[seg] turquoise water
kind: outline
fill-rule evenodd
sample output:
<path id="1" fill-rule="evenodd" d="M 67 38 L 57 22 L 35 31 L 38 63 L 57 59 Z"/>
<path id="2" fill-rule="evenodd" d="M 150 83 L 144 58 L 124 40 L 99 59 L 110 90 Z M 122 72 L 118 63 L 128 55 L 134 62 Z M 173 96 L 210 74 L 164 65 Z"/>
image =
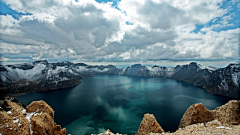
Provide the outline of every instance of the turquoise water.
<path id="1" fill-rule="evenodd" d="M 135 77 L 112 75 L 99 75 L 83 79 L 81 84 L 73 88 L 37 93 L 32 93 L 18 96 L 19 102 L 27 104 L 35 100 L 45 100 L 55 111 L 55 119 L 56 123 L 61 125 L 67 129 L 68 133 L 75 135 L 80 135 L 103 132 L 109 129 L 114 132 L 118 132 L 128 134 L 137 133 L 138 128 L 145 113 L 153 113 L 159 123 L 165 131 L 175 131 L 177 128 L 181 118 L 184 113 L 189 106 L 195 103 L 202 103 L 209 109 L 213 109 L 224 104 L 231 99 L 225 97 L 212 95 L 208 93 L 204 90 L 186 83 L 179 82 L 171 79 Z"/>

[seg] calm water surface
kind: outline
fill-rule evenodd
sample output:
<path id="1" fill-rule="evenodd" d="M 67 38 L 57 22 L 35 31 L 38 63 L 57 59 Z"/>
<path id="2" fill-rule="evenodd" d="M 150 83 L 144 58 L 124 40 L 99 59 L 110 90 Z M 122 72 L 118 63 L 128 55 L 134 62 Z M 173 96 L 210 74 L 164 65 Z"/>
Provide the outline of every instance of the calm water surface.
<path id="1" fill-rule="evenodd" d="M 55 119 L 56 123 L 61 125 L 67 129 L 68 133 L 75 135 L 80 135 L 103 132 L 109 129 L 114 132 L 126 133 L 127 134 L 137 133 L 137 131 L 144 114 L 149 113 L 154 114 L 159 123 L 165 131 L 175 131 L 177 128 L 181 118 L 184 113 L 189 106 L 195 103 L 202 103 L 209 109 L 213 109 L 224 104 L 231 99 L 225 97 L 212 95 L 208 93 L 204 90 L 186 83 L 184 83 L 169 79 L 155 78 L 133 77 L 129 76 L 107 75 L 99 75 L 92 77 L 81 79 L 82 83 L 74 88 L 59 90 L 37 93 L 32 93 L 18 96 L 19 102 L 27 104 L 35 100 L 45 100 L 55 111 Z"/>

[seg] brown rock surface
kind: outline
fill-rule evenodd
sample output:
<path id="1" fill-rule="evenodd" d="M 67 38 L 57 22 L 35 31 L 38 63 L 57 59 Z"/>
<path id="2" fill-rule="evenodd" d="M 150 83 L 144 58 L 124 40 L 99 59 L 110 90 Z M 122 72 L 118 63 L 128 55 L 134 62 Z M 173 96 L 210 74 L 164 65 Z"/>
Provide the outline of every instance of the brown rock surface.
<path id="1" fill-rule="evenodd" d="M 29 135 L 30 133 L 29 122 L 26 117 L 23 110 L 25 110 L 24 108 L 20 106 L 16 103 L 6 100 L 5 99 L 3 106 L 2 106 L 4 110 L 2 111 L 0 111 L 0 133 L 2 133 L 4 135 L 17 135 L 15 134 Z"/>
<path id="2" fill-rule="evenodd" d="M 153 114 L 145 114 L 143 119 L 138 130 L 138 133 L 136 134 L 141 135 L 149 135 L 151 133 L 159 133 L 164 132 L 164 131 L 157 121 L 156 120 Z"/>
<path id="3" fill-rule="evenodd" d="M 4 102 L 2 106 L 3 110 L 1 111 L 0 112 L 0 134 L 7 135 L 21 134 L 22 135 L 31 135 L 29 134 L 38 135 L 38 134 L 45 135 L 66 135 L 67 133 L 65 128 L 61 130 L 61 126 L 56 124 L 54 121 L 54 112 L 52 108 L 46 103 L 43 101 L 35 101 L 26 107 L 26 109 L 17 103 L 6 100 L 4 100 Z"/>
<path id="4" fill-rule="evenodd" d="M 192 104 L 194 105 L 190 106 L 184 114 L 180 122 L 179 127 L 182 128 L 187 126 L 190 125 L 198 123 L 203 123 L 209 121 L 214 120 L 214 117 L 211 111 L 206 108 L 205 107 L 203 104 Z"/>
<path id="5" fill-rule="evenodd" d="M 216 119 L 217 120 L 221 122 L 223 124 L 228 124 L 232 125 L 233 124 L 237 125 L 240 124 L 240 110 L 239 105 L 240 107 L 240 101 L 235 100 L 231 100 L 226 104 L 211 111 L 211 110 L 206 109 L 204 105 L 202 104 L 195 104 L 189 107 L 183 116 L 180 122 L 179 127 L 179 128 L 183 128 L 189 125 L 200 123 L 208 122 Z"/>
<path id="6" fill-rule="evenodd" d="M 154 133 L 149 135 L 219 135 L 217 134 L 224 135 L 239 135 L 240 133 L 240 125 L 229 125 L 221 126 L 221 123 L 219 121 L 215 120 L 210 122 L 204 123 L 200 123 L 187 126 L 183 128 L 179 128 L 176 132 L 172 133 Z"/>
<path id="7" fill-rule="evenodd" d="M 34 101 L 26 107 L 26 112 L 29 113 L 36 112 L 40 112 L 49 114 L 53 119 L 54 117 L 54 110 L 45 102 L 41 100 L 42 101 Z"/>
<path id="8" fill-rule="evenodd" d="M 233 100 L 229 101 L 227 104 L 220 106 L 222 107 L 217 107 L 213 112 L 215 119 L 219 120 L 221 123 L 226 124 L 235 125 L 239 125 L 240 123 L 240 99 L 239 101 L 235 100 Z"/>

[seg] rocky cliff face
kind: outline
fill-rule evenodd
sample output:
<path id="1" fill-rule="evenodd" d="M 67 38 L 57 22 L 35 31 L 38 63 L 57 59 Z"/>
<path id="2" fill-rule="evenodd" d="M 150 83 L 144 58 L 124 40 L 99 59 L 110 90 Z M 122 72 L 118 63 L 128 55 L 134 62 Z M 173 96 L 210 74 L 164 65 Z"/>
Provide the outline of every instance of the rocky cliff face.
<path id="1" fill-rule="evenodd" d="M 138 76 L 151 77 L 155 77 L 170 78 L 178 69 L 177 67 L 176 69 L 169 67 L 170 68 L 165 67 L 161 67 L 154 65 L 156 66 L 151 67 L 147 66 L 143 66 L 140 64 L 136 64 L 131 66 L 130 66 L 122 70 L 123 71 L 119 74 L 125 75 Z"/>
<path id="2" fill-rule="evenodd" d="M 221 68 L 216 70 L 209 76 L 209 80 L 207 84 L 205 85 L 205 89 L 212 94 L 224 95 L 227 96 L 231 97 L 240 98 L 240 86 L 239 88 L 240 82 L 240 62 L 230 63 L 226 68 Z"/>
<path id="3" fill-rule="evenodd" d="M 30 104 L 25 108 L 15 100 L 15 102 L 9 101 L 9 99 L 5 99 L 0 109 L 0 134 L 5 135 L 15 135 L 20 134 L 29 135 L 33 134 L 36 135 L 40 134 L 45 135 L 67 135 L 66 129 L 65 128 L 61 129 L 61 126 L 56 124 L 54 121 L 54 112 L 52 108 L 47 104 L 43 101 L 35 101 Z"/>
<path id="4" fill-rule="evenodd" d="M 174 79 L 181 81 L 187 82 L 199 87 L 203 88 L 212 94 L 228 96 L 229 97 L 239 98 L 240 96 L 239 83 L 240 85 L 240 66 L 239 62 L 229 64 L 227 67 L 218 69 L 208 68 L 201 68 L 202 66 L 196 63 L 193 62 L 189 64 L 191 65 L 185 65 L 179 70 L 170 77 Z"/>

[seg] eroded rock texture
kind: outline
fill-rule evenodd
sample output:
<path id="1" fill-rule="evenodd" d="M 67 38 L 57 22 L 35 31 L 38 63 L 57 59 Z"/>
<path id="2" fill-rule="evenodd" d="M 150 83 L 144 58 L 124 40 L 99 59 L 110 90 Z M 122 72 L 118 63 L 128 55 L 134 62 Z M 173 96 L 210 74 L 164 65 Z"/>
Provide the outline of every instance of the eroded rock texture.
<path id="1" fill-rule="evenodd" d="M 240 124 L 240 110 L 239 105 L 240 107 L 240 101 L 235 100 L 231 100 L 226 104 L 211 111 L 211 110 L 206 109 L 204 105 L 202 104 L 195 104 L 189 107 L 183 116 L 180 122 L 179 127 L 182 128 L 192 124 L 208 122 L 213 120 L 217 120 L 224 124 L 236 125 Z"/>
<path id="2" fill-rule="evenodd" d="M 164 131 L 157 121 L 156 120 L 153 114 L 145 114 L 143 119 L 138 130 L 138 133 L 136 134 L 141 135 L 149 135 L 151 133 L 159 133 L 164 132 Z"/>
<path id="3" fill-rule="evenodd" d="M 65 128 L 61 129 L 61 126 L 56 124 L 54 121 L 54 112 L 53 110 L 48 104 L 43 101 L 35 101 L 33 102 L 25 108 L 18 103 L 9 101 L 5 99 L 3 104 L 1 108 L 2 108 L 2 111 L 0 111 L 0 134 L 7 135 L 16 135 L 14 134 L 29 135 L 31 134 L 36 135 L 66 135 L 67 133 Z"/>

